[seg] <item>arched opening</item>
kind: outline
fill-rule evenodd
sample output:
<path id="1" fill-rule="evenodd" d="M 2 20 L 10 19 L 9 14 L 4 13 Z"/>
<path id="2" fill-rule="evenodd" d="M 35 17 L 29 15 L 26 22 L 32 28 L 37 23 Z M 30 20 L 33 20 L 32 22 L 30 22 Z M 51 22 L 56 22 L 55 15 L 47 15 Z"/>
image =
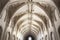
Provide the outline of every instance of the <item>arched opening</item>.
<path id="1" fill-rule="evenodd" d="M 26 36 L 24 40 L 35 40 L 35 38 L 31 35 L 27 35 L 29 36 Z"/>
<path id="2" fill-rule="evenodd" d="M 28 36 L 28 40 L 32 40 L 32 39 L 31 35 L 29 38 Z"/>
<path id="3" fill-rule="evenodd" d="M 26 33 L 23 40 L 36 40 L 36 36 L 34 34 L 28 33 L 27 35 Z"/>

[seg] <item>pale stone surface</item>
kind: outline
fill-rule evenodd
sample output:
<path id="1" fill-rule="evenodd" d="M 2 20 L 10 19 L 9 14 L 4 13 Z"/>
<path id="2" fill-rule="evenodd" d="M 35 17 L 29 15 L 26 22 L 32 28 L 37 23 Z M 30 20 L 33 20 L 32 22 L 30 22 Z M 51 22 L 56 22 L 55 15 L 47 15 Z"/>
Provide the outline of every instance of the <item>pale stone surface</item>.
<path id="1" fill-rule="evenodd" d="M 58 29 L 60 26 L 60 16 L 59 18 L 60 14 L 58 9 L 59 5 L 58 8 L 52 0 L 9 0 L 8 3 L 7 0 L 6 1 L 6 2 L 3 3 L 2 5 L 3 7 L 0 7 L 1 9 L 0 8 L 1 12 L 0 15 L 1 13 L 0 18 L 0 26 L 1 26 L 3 31 L 2 32 L 1 40 L 9 40 L 10 37 L 10 40 L 15 40 L 13 39 L 18 40 L 25 40 L 25 37 L 29 35 L 33 35 L 35 39 L 34 40 L 44 40 L 48 39 L 46 40 L 53 40 L 51 39 L 55 40 L 59 40 L 60 38 L 60 34 L 58 30 Z M 28 40 L 33 40 L 33 39 L 30 37 L 29 36 Z M 7 3 L 5 6 L 4 5 L 4 3 L 6 3 L 7 2 Z"/>

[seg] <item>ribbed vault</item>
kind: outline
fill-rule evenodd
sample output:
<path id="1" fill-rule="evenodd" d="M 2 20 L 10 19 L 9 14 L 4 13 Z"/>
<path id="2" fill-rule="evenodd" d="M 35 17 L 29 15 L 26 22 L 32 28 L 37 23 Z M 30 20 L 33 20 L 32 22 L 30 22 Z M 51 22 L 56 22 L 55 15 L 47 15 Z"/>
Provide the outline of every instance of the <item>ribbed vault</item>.
<path id="1" fill-rule="evenodd" d="M 32 35 L 33 37 L 33 34 L 36 39 L 38 35 L 39 36 L 38 39 L 40 36 L 43 37 L 43 35 L 48 35 L 49 38 L 49 31 L 50 29 L 48 28 L 53 28 L 54 26 L 54 21 L 58 20 L 57 19 L 55 11 L 55 7 L 56 8 L 54 4 L 54 6 L 49 3 L 47 3 L 43 1 L 39 2 L 35 2 L 34 0 L 29 0 L 25 2 L 16 1 L 11 3 L 10 2 L 6 9 L 6 11 L 5 15 L 6 13 L 4 21 L 6 21 L 6 25 L 5 34 L 6 36 L 9 31 L 10 33 L 10 34 L 15 36 L 22 40 L 26 37 L 25 36 L 29 35 L 30 37 Z M 53 7 L 54 7 L 54 8 L 53 9 Z M 9 29 L 11 30 L 8 30 Z M 42 37 L 42 39 L 43 39 L 43 38 Z"/>
<path id="2" fill-rule="evenodd" d="M 16 31 L 15 35 L 16 35 L 18 31 L 23 35 L 27 33 L 28 32 L 32 32 L 36 35 L 40 34 L 38 33 L 42 31 L 45 32 L 43 31 L 48 30 L 49 26 L 50 28 L 52 24 L 51 25 L 51 20 L 49 16 L 47 15 L 50 13 L 46 14 L 46 12 L 40 7 L 44 5 L 38 4 L 40 5 L 36 5 L 39 3 L 35 3 L 30 1 L 31 2 L 28 1 L 27 5 L 26 2 L 24 6 L 24 2 L 22 7 L 18 7 L 20 8 L 16 10 L 18 11 L 14 12 L 14 13 L 10 20 L 9 26 L 15 28 L 11 31 Z M 12 24 L 13 26 L 11 26 Z M 23 11 L 23 9 L 24 9 L 24 10 Z M 15 25 L 13 25 L 13 24 L 14 24 Z"/>

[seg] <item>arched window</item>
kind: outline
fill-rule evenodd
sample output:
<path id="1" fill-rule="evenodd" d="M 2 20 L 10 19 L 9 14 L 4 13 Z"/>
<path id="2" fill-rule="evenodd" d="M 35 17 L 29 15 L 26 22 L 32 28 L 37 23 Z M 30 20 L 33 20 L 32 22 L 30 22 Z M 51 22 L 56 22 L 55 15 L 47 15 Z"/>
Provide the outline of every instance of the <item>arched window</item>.
<path id="1" fill-rule="evenodd" d="M 32 37 L 28 37 L 28 40 L 32 40 Z"/>
<path id="2" fill-rule="evenodd" d="M 60 25 L 58 29 L 59 36 L 60 38 Z"/>
<path id="3" fill-rule="evenodd" d="M 2 32 L 2 27 L 0 25 L 0 38 L 1 40 Z"/>

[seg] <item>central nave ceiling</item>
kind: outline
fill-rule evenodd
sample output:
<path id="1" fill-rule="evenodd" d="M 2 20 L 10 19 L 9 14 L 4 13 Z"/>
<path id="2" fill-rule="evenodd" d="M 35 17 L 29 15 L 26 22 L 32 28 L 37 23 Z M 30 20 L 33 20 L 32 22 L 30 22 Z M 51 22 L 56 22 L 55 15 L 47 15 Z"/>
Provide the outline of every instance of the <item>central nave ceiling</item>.
<path id="1" fill-rule="evenodd" d="M 7 4 L 5 6 L 1 4 L 1 5 L 5 7 L 1 7 L 0 12 L 1 10 L 0 15 L 0 23 L 1 27 L 0 31 L 1 29 L 0 33 L 1 35 L 0 39 L 3 40 L 29 40 L 26 38 L 30 38 L 31 36 L 32 40 L 59 40 L 60 33 L 59 29 L 60 30 L 59 26 L 60 28 L 59 24 L 60 26 L 60 17 L 59 8 L 58 10 L 59 6 L 57 5 L 56 5 L 54 0 L 8 0 L 10 1 L 6 1 L 6 2 L 2 4 Z"/>

